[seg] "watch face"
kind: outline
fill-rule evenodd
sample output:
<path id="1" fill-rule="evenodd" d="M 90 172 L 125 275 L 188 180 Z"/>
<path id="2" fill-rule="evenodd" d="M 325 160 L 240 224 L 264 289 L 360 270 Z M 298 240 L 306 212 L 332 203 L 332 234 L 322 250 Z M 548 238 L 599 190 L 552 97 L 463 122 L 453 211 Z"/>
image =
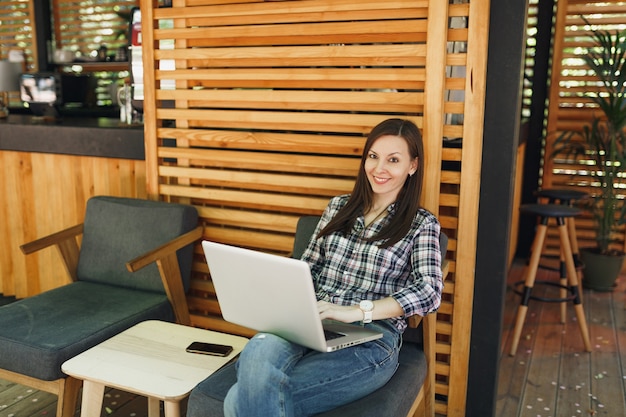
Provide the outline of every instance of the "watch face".
<path id="1" fill-rule="evenodd" d="M 360 308 L 365 311 L 369 311 L 373 310 L 374 306 L 372 301 L 366 300 L 362 301 L 361 301 L 359 305 Z"/>

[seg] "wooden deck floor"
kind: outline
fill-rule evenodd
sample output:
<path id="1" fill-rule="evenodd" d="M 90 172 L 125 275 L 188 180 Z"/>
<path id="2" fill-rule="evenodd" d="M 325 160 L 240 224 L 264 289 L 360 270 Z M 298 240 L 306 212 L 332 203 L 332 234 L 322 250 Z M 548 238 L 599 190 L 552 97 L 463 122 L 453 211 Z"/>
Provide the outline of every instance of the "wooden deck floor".
<path id="1" fill-rule="evenodd" d="M 560 305 L 555 303 L 531 302 L 517 353 L 514 357 L 509 356 L 513 325 L 519 298 L 510 288 L 507 292 L 497 407 L 497 417 L 547 417 L 626 416 L 626 292 L 626 276 L 620 276 L 616 289 L 612 293 L 583 290 L 583 303 L 593 349 L 591 353 L 584 352 L 582 339 L 572 306 L 568 306 L 566 324 L 560 324 Z M 516 263 L 508 277 L 509 285 L 523 278 L 523 263 Z M 537 279 L 556 280 L 558 275 L 554 272 L 539 269 Z M 546 295 L 555 296 L 558 289 L 541 286 Z"/>
<path id="2" fill-rule="evenodd" d="M 589 327 L 593 353 L 585 353 L 573 310 L 569 307 L 566 324 L 560 324 L 558 304 L 531 302 L 517 354 L 513 357 L 509 356 L 510 337 L 519 297 L 510 288 L 506 295 L 502 354 L 500 360 L 499 386 L 496 417 L 577 417 L 598 416 L 617 417 L 626 416 L 626 276 L 621 276 L 615 291 L 608 293 L 601 293 L 585 290 L 583 301 Z M 55 416 L 56 396 L 0 380 L 0 417 L 32 417 Z M 147 402 L 145 398 L 114 390 L 107 390 L 101 417 L 147 417 Z M 508 277 L 509 284 L 522 279 L 523 263 L 515 263 Z M 538 279 L 556 279 L 556 273 L 540 269 Z M 555 290 L 545 287 L 546 294 Z"/>

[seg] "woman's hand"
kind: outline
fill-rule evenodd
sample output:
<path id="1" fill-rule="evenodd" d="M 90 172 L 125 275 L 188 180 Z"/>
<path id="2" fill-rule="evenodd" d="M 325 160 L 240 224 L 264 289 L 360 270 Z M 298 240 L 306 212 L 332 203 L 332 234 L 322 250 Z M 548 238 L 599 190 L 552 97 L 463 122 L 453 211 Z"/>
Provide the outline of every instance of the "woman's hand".
<path id="1" fill-rule="evenodd" d="M 317 301 L 318 309 L 321 319 L 330 319 L 346 323 L 350 323 L 362 321 L 364 317 L 364 313 L 359 307 L 359 305 L 347 306 L 339 305 L 324 301 Z M 391 297 L 388 297 L 374 301 L 373 320 L 381 320 L 393 317 L 404 317 L 404 311 L 397 301 Z"/>
<path id="2" fill-rule="evenodd" d="M 358 305 L 350 306 L 343 306 L 324 301 L 318 301 L 317 303 L 320 316 L 321 319 L 330 319 L 346 323 L 351 323 L 361 321 L 363 318 L 363 313 Z"/>

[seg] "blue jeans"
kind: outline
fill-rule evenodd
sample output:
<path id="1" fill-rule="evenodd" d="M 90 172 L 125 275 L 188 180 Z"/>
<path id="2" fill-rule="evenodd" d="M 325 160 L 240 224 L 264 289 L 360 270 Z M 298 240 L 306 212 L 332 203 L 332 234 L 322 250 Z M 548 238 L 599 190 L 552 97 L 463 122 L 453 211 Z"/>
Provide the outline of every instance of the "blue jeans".
<path id="1" fill-rule="evenodd" d="M 290 342 L 271 334 L 261 333 L 252 338 L 242 352 L 237 363 L 237 382 L 229 391 L 224 401 L 224 409 L 225 417 L 245 417 L 268 416 L 276 417 L 309 416 L 329 410 L 363 397 L 383 386 L 394 374 L 398 366 L 398 357 L 401 344 L 401 335 L 389 322 L 371 322 L 365 326 L 382 332 L 384 338 L 328 353 L 321 353 Z"/>

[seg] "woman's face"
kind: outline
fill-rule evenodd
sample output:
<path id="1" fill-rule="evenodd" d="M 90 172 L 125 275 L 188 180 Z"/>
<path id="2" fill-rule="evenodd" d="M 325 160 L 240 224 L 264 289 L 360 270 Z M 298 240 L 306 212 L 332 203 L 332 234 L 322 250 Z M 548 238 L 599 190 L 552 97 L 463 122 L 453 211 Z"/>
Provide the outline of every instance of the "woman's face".
<path id="1" fill-rule="evenodd" d="M 395 201 L 407 178 L 407 176 L 415 173 L 418 167 L 418 158 L 412 158 L 409 152 L 408 144 L 402 137 L 390 135 L 385 135 L 376 139 L 368 153 L 365 160 L 364 167 L 366 175 L 374 193 L 377 198 L 383 198 L 385 203 L 390 204 Z"/>

